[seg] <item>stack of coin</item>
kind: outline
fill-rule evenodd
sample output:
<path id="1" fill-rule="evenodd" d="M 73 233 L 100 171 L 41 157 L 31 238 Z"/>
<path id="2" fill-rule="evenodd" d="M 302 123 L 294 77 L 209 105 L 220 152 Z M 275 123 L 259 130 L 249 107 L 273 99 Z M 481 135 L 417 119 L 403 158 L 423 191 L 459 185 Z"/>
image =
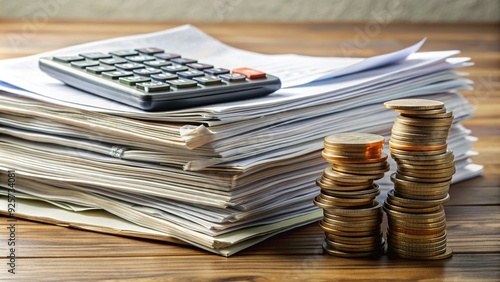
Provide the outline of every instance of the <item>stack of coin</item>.
<path id="1" fill-rule="evenodd" d="M 323 156 L 331 165 L 324 170 L 322 177 L 317 180 L 317 184 L 321 189 L 321 193 L 315 198 L 314 203 L 323 209 L 324 216 L 319 226 L 325 231 L 325 242 L 323 246 L 326 252 L 332 255 L 344 257 L 357 257 L 376 256 L 383 253 L 385 245 L 380 225 L 383 217 L 382 204 L 374 199 L 381 193 L 374 180 L 382 178 L 389 169 L 387 161 L 388 155 L 381 153 L 385 142 L 384 137 L 378 135 L 362 133 L 341 133 L 325 137 Z"/>
<path id="2" fill-rule="evenodd" d="M 395 188 L 389 192 L 383 208 L 387 214 L 388 220 L 387 240 L 389 253 L 403 258 L 428 260 L 448 258 L 452 255 L 451 249 L 447 248 L 446 231 L 446 222 L 443 204 L 449 200 L 448 192 L 452 176 L 455 172 L 455 166 L 453 153 L 447 149 L 447 137 L 453 121 L 453 114 L 445 109 L 444 102 L 420 99 L 404 99 L 385 102 L 385 108 L 393 109 L 400 113 L 395 122 L 389 142 L 390 146 L 391 156 L 397 163 L 397 172 L 390 176 Z"/>

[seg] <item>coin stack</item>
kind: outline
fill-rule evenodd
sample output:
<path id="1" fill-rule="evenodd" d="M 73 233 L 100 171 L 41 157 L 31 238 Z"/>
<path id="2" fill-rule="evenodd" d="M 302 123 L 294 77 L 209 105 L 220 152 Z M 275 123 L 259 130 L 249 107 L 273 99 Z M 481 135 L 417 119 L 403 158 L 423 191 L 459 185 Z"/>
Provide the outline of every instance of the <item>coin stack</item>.
<path id="1" fill-rule="evenodd" d="M 446 229 L 446 222 L 443 204 L 449 200 L 448 192 L 452 176 L 455 172 L 454 154 L 447 149 L 447 138 L 454 118 L 452 112 L 447 112 L 442 102 L 438 101 L 419 99 L 402 99 L 384 103 L 386 108 L 393 109 L 400 113 L 393 125 L 390 143 L 391 157 L 397 162 L 397 172 L 390 176 L 395 188 L 390 191 L 384 204 L 384 209 L 388 218 L 388 228 L 387 232 L 388 252 L 402 258 L 428 260 L 449 258 L 452 254 L 451 249 L 447 248 Z"/>
<path id="2" fill-rule="evenodd" d="M 375 200 L 376 196 L 380 194 L 379 186 L 373 181 L 382 178 L 389 169 L 387 161 L 388 155 L 381 153 L 385 142 L 384 137 L 378 135 L 362 133 L 341 133 L 325 137 L 323 156 L 331 165 L 324 170 L 322 177 L 317 180 L 317 184 L 321 189 L 320 194 L 314 199 L 314 203 L 323 209 L 324 216 L 320 223 L 320 227 L 325 231 L 325 242 L 323 246 L 326 252 L 332 255 L 343 257 L 358 257 L 377 256 L 383 253 L 385 245 L 380 225 L 383 217 L 382 204 Z"/>

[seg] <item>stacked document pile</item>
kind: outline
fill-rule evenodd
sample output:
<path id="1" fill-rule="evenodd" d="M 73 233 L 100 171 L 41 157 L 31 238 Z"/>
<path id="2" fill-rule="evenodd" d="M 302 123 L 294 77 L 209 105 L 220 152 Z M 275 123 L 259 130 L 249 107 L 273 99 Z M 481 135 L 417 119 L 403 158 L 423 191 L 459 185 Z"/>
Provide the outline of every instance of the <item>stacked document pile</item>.
<path id="1" fill-rule="evenodd" d="M 384 135 L 388 140 L 395 113 L 382 107 L 385 101 L 413 97 L 443 101 L 456 118 L 447 143 L 455 155 L 457 170 L 453 181 L 459 181 L 481 174 L 482 167 L 470 162 L 473 137 L 459 122 L 472 116 L 473 108 L 457 91 L 470 89 L 470 81 L 455 69 L 470 65 L 469 58 L 454 57 L 459 51 L 448 51 L 416 53 L 423 42 L 393 53 L 366 59 L 352 58 L 324 58 L 293 55 L 263 55 L 236 49 L 223 44 L 189 25 L 167 31 L 90 43 L 29 57 L 0 61 L 0 169 L 4 175 L 9 171 L 16 173 L 15 192 L 2 180 L 1 213 L 9 214 L 7 201 L 14 196 L 19 203 L 15 216 L 52 223 L 65 224 L 85 229 L 191 244 L 212 252 L 227 256 L 285 230 L 312 222 L 321 217 L 323 212 L 313 205 L 313 199 L 320 191 L 314 183 L 327 165 L 321 155 L 324 136 L 341 132 L 363 132 Z M 145 46 L 154 46 L 196 58 L 205 63 L 230 67 L 250 67 L 278 76 L 283 81 L 282 89 L 266 97 L 174 111 L 146 112 L 107 100 L 70 87 L 46 75 L 38 69 L 38 57 L 139 48 Z M 388 176 L 380 182 L 384 198 L 390 183 Z"/>

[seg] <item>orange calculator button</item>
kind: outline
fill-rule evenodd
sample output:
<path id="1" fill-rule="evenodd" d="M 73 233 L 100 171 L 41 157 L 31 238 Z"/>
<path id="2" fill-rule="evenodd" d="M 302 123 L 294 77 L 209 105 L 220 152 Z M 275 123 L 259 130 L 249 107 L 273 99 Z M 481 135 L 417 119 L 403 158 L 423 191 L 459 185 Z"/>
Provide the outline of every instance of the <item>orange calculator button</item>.
<path id="1" fill-rule="evenodd" d="M 232 70 L 233 73 L 237 73 L 245 75 L 247 78 L 251 79 L 266 78 L 266 73 L 264 72 L 249 68 L 245 67 L 241 68 L 237 68 Z"/>

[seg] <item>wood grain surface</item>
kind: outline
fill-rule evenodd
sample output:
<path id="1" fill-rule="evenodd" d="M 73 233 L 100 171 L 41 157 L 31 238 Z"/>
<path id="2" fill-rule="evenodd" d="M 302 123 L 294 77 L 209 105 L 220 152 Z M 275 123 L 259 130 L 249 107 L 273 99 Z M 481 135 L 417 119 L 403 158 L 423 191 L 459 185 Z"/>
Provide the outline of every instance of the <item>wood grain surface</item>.
<path id="1" fill-rule="evenodd" d="M 101 281 L 105 280 L 156 281 L 308 281 L 357 280 L 384 281 L 500 281 L 500 27 L 495 25 L 387 24 L 368 32 L 368 24 L 331 24 L 327 23 L 303 24 L 281 23 L 198 23 L 193 24 L 223 42 L 238 48 L 265 53 L 291 53 L 327 56 L 370 56 L 400 49 L 428 37 L 422 51 L 460 49 L 463 56 L 471 57 L 476 66 L 465 69 L 475 83 L 475 90 L 463 93 L 476 109 L 475 117 L 463 123 L 480 139 L 473 147 L 481 154 L 473 159 L 486 167 L 482 176 L 453 185 L 450 190 L 451 200 L 446 206 L 448 243 L 455 253 L 451 259 L 440 261 L 411 261 L 384 256 L 379 259 L 345 259 L 322 255 L 321 246 L 324 235 L 316 223 L 279 235 L 229 258 L 224 258 L 190 247 L 72 229 L 22 220 L 17 221 L 16 275 L 7 273 L 7 218 L 0 216 L 0 281 Z M 53 22 L 41 23 L 30 30 L 23 21 L 0 22 L 0 60 L 34 54 L 72 45 L 119 36 L 158 31 L 184 24 L 180 22 L 131 23 L 127 22 Z"/>

